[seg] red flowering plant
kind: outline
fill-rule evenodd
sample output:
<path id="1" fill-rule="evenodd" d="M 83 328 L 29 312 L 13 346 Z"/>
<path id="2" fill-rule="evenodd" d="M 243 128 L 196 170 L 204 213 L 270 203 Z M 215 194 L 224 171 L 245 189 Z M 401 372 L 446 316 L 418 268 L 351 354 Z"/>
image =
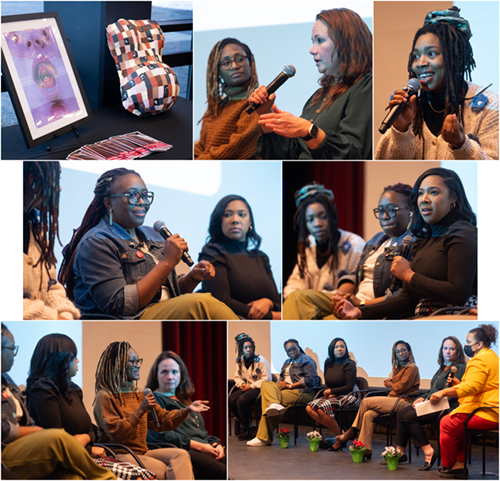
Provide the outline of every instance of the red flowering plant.
<path id="1" fill-rule="evenodd" d="M 277 433 L 277 437 L 282 438 L 289 438 L 290 436 L 290 432 L 289 428 L 285 428 L 283 429 L 279 429 Z"/>
<path id="2" fill-rule="evenodd" d="M 366 449 L 367 447 L 365 444 L 358 440 L 353 440 L 353 442 L 354 446 L 350 446 L 350 449 L 351 451 L 358 450 Z"/>

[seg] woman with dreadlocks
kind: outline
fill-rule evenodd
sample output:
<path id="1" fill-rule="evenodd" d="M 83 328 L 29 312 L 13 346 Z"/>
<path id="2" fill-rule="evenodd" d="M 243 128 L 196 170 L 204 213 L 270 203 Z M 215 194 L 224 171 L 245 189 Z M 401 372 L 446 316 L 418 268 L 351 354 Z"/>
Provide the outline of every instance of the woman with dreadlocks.
<path id="1" fill-rule="evenodd" d="M 137 382 L 140 378 L 140 369 L 143 361 L 128 342 L 112 342 L 101 355 L 96 372 L 94 415 L 98 430 L 98 442 L 112 442 L 126 445 L 142 460 L 146 468 L 157 474 L 158 479 L 194 479 L 189 453 L 185 449 L 170 448 L 149 450 L 146 441 L 148 428 L 155 431 L 165 431 L 174 429 L 187 419 L 191 412 L 203 412 L 208 410 L 208 401 L 195 401 L 188 406 L 177 410 L 167 411 L 156 404 L 155 398 L 151 390 L 147 395 L 138 391 Z M 125 454 L 118 457 L 133 463 L 133 458 Z M 156 411 L 157 419 L 153 421 L 152 410 Z"/>
<path id="2" fill-rule="evenodd" d="M 378 142 L 375 159 L 411 159 L 468 160 L 499 159 L 499 130 L 498 95 L 471 83 L 471 73 L 475 66 L 470 39 L 472 35 L 468 21 L 459 15 L 460 9 L 454 6 L 448 10 L 431 12 L 427 14 L 423 27 L 418 30 L 414 38 L 408 64 L 409 77 L 418 79 L 421 86 L 418 96 L 409 97 L 405 90 L 397 90 L 389 104 L 390 108 L 403 102 L 408 103 L 391 127 Z"/>
<path id="3" fill-rule="evenodd" d="M 260 115 L 259 124 L 262 128 L 262 133 L 257 146 L 257 152 L 264 159 L 372 159 L 372 35 L 365 23 L 357 13 L 345 8 L 338 9 L 324 10 L 317 15 L 312 31 L 313 46 L 309 52 L 313 56 L 317 69 L 322 75 L 319 81 L 321 87 L 311 96 L 304 107 L 300 118 L 280 109 L 274 104 L 276 97 L 275 93 L 268 96 L 267 88 L 262 86 L 253 93 L 249 101 L 261 105 L 258 110 Z"/>
<path id="4" fill-rule="evenodd" d="M 194 144 L 194 158 L 200 160 L 241 160 L 258 158 L 256 152 L 256 144 L 261 131 L 257 125 L 258 113 L 246 114 L 245 109 L 248 105 L 247 99 L 252 91 L 258 86 L 258 79 L 253 55 L 248 46 L 234 38 L 225 38 L 217 43 L 212 49 L 209 57 L 207 69 L 207 109 L 202 119 L 202 127 L 199 141 Z"/>
<path id="5" fill-rule="evenodd" d="M 216 271 L 209 261 L 200 261 L 187 275 L 177 278 L 175 267 L 181 260 L 183 252 L 188 250 L 187 242 L 176 233 L 165 241 L 152 227 L 142 226 L 155 194 L 148 191 L 144 182 L 135 171 L 124 168 L 117 168 L 104 173 L 98 180 L 94 192 L 95 196 L 86 213 L 81 224 L 64 250 L 64 260 L 60 273 L 60 280 L 66 284 L 69 295 L 83 312 L 93 314 L 106 314 L 122 318 L 165 319 L 237 319 L 236 315 L 224 304 L 208 294 L 191 293 L 200 281 L 214 277 Z"/>
<path id="6" fill-rule="evenodd" d="M 255 436 L 256 432 L 256 428 L 252 426 L 252 407 L 255 403 L 260 393 L 260 388 L 263 382 L 272 380 L 271 369 L 266 359 L 255 352 L 255 342 L 249 335 L 242 333 L 235 337 L 237 353 L 236 364 L 236 370 L 234 378 L 235 385 L 230 394 L 229 399 L 229 408 L 235 417 L 240 429 L 239 440 L 246 440 Z"/>
<path id="7" fill-rule="evenodd" d="M 59 238 L 58 228 L 60 162 L 23 162 L 24 193 L 23 218 L 23 319 L 28 320 L 68 320 L 79 319 L 80 315 L 79 311 L 67 297 L 64 287 L 58 282 L 55 267 L 56 261 L 54 253 L 55 240 Z"/>
<path id="8" fill-rule="evenodd" d="M 331 297 L 337 287 L 340 277 L 354 272 L 366 242 L 360 236 L 338 228 L 338 215 L 333 192 L 314 182 L 305 186 L 294 194 L 297 208 L 294 219 L 295 228 L 298 234 L 298 261 L 284 289 L 283 318 L 288 320 L 305 319 L 321 319 L 331 314 Z"/>

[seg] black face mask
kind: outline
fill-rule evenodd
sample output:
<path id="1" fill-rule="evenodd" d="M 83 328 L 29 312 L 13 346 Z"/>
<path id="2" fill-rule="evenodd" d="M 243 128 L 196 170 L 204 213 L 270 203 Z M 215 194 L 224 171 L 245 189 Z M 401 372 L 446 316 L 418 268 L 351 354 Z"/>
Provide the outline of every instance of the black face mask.
<path id="1" fill-rule="evenodd" d="M 478 343 L 476 341 L 476 343 L 464 346 L 464 353 L 470 358 L 472 358 L 473 357 L 475 353 L 472 349 L 472 346 Z"/>

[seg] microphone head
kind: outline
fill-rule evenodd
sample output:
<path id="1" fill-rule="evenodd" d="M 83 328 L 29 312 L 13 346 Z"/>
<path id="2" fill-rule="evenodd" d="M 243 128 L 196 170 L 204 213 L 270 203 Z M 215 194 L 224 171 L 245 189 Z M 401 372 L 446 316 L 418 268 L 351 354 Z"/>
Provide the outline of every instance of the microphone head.
<path id="1" fill-rule="evenodd" d="M 161 229 L 165 227 L 165 222 L 159 220 L 155 222 L 153 226 L 154 230 L 159 233 Z"/>
<path id="2" fill-rule="evenodd" d="M 283 73 L 289 78 L 294 76 L 296 72 L 296 70 L 294 66 L 292 65 L 285 65 L 283 69 Z"/>
<path id="3" fill-rule="evenodd" d="M 456 373 L 457 369 L 457 368 L 456 366 L 452 366 L 450 369 L 450 370 L 452 373 Z"/>
<path id="4" fill-rule="evenodd" d="M 414 91 L 416 93 L 421 89 L 421 85 L 419 81 L 417 79 L 413 78 L 411 78 L 407 83 L 407 87 L 408 87 Z"/>
<path id="5" fill-rule="evenodd" d="M 414 244 L 414 239 L 412 236 L 408 235 L 404 237 L 402 241 L 403 246 L 410 246 Z"/>
<path id="6" fill-rule="evenodd" d="M 143 391 L 143 395 L 145 396 L 149 395 L 152 392 L 150 388 L 145 388 Z"/>

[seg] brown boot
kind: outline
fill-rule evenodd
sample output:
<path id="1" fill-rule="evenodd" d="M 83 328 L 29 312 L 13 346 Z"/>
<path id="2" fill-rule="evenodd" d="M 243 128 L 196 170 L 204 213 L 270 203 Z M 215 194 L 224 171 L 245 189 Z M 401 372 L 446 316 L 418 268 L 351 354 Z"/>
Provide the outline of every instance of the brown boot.
<path id="1" fill-rule="evenodd" d="M 343 443 L 349 440 L 352 440 L 356 438 L 358 433 L 357 429 L 353 427 L 351 427 L 344 433 L 337 436 L 336 435 L 336 440 L 341 442 Z"/>

